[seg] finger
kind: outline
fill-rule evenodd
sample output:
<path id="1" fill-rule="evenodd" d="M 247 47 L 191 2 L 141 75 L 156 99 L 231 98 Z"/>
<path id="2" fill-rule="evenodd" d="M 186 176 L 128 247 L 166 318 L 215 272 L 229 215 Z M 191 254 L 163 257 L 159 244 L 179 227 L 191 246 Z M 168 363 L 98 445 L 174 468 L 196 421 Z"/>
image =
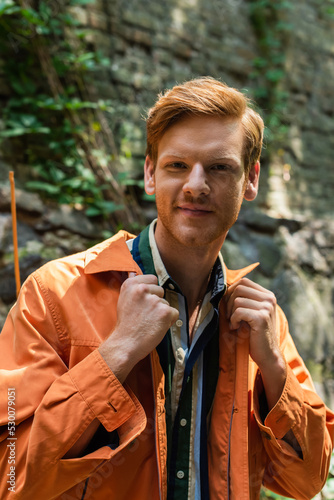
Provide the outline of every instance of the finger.
<path id="1" fill-rule="evenodd" d="M 239 283 L 234 286 L 229 288 L 227 297 L 226 298 L 227 315 L 230 316 L 234 307 L 235 301 L 241 299 L 246 299 L 261 303 L 269 302 L 269 303 L 275 305 L 276 301 L 275 295 L 270 291 L 262 287 L 258 288 L 246 286 L 240 283 Z"/>
<path id="2" fill-rule="evenodd" d="M 265 308 L 261 308 L 257 310 L 253 309 L 245 308 L 237 308 L 231 316 L 229 320 L 230 324 L 230 328 L 234 330 L 239 328 L 242 321 L 248 324 L 252 332 L 267 331 L 272 323 L 272 317 L 269 309 Z"/>
<path id="3" fill-rule="evenodd" d="M 154 284 L 158 284 L 158 278 L 154 275 L 147 274 L 149 275 L 136 274 L 135 272 L 128 272 L 128 280 L 132 283 L 138 284 L 141 283 Z"/>
<path id="4" fill-rule="evenodd" d="M 170 327 L 178 320 L 179 316 L 179 311 L 176 309 L 172 307 L 170 307 L 171 311 L 171 317 L 172 315 L 171 320 Z"/>
<path id="5" fill-rule="evenodd" d="M 270 291 L 258 284 L 247 278 L 242 278 L 242 279 L 236 282 L 229 286 L 226 292 L 226 295 L 227 299 L 236 291 L 234 290 L 241 288 L 245 290 L 252 291 L 257 291 L 261 293 L 270 293 Z"/>
<path id="6" fill-rule="evenodd" d="M 145 275 L 137 275 L 135 274 L 134 278 L 136 279 L 136 283 L 140 283 L 157 284 L 158 282 L 158 278 L 154 275 L 149 274 Z"/>
<path id="7" fill-rule="evenodd" d="M 145 285 L 145 292 L 149 294 L 155 295 L 162 299 L 164 298 L 164 290 L 161 286 L 148 284 L 149 285 Z M 166 301 L 168 305 L 170 304 Z"/>
<path id="8" fill-rule="evenodd" d="M 241 327 L 240 326 L 246 323 L 249 327 L 251 331 L 252 329 L 252 325 L 256 320 L 256 314 L 257 314 L 254 310 L 250 309 L 237 309 L 231 316 L 229 319 L 229 325 L 231 330 L 237 330 Z"/>
<path id="9" fill-rule="evenodd" d="M 161 298 L 161 302 L 166 305 L 171 307 L 169 303 L 165 298 Z"/>
<path id="10" fill-rule="evenodd" d="M 263 299 L 257 297 L 253 298 L 249 298 L 240 296 L 238 296 L 231 300 L 226 312 L 227 318 L 231 317 L 237 309 L 245 309 L 262 310 L 263 308 L 267 308 L 267 302 Z"/>

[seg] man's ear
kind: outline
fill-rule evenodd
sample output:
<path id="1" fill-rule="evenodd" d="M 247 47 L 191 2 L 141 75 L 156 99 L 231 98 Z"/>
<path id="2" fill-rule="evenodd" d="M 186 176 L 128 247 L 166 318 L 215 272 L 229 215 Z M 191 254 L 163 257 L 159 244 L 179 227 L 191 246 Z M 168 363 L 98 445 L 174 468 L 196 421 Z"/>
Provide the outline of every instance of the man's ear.
<path id="1" fill-rule="evenodd" d="M 151 195 L 155 194 L 155 167 L 153 162 L 149 156 L 146 156 L 144 167 L 144 180 L 145 190 L 146 194 Z"/>
<path id="2" fill-rule="evenodd" d="M 247 201 L 252 201 L 256 198 L 258 191 L 259 185 L 260 167 L 260 163 L 259 161 L 253 166 L 252 166 L 249 172 L 248 177 L 245 188 L 244 197 Z"/>

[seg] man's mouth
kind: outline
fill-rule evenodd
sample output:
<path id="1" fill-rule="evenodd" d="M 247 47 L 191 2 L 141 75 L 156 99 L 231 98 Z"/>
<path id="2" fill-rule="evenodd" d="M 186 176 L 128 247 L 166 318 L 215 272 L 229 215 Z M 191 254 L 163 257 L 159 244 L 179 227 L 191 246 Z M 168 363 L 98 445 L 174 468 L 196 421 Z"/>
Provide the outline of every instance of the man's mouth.
<path id="1" fill-rule="evenodd" d="M 202 205 L 192 204 L 186 203 L 188 204 L 181 204 L 177 207 L 184 215 L 193 216 L 204 216 L 208 215 L 213 212 L 213 211 L 207 208 L 208 207 L 203 207 Z"/>

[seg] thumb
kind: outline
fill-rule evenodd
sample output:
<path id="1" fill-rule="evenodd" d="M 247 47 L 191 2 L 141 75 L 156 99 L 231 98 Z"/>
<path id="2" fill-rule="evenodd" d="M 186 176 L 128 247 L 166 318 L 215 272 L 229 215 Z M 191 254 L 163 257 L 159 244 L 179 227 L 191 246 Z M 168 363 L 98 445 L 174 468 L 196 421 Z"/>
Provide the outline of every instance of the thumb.
<path id="1" fill-rule="evenodd" d="M 132 278 L 136 276 L 136 273 L 134 272 L 128 272 L 128 278 Z"/>

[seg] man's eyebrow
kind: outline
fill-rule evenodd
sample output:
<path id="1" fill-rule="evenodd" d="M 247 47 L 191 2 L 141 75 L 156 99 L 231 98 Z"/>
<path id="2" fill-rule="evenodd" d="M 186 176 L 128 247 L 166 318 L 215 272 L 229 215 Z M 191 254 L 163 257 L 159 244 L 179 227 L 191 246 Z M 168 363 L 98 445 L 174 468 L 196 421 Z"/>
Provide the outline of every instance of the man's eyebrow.
<path id="1" fill-rule="evenodd" d="M 235 153 L 230 152 L 227 150 L 223 150 L 216 154 L 215 153 L 211 154 L 208 151 L 207 160 L 211 162 L 220 161 L 225 161 L 232 160 L 238 163 L 242 160 L 242 159 L 238 157 Z"/>
<path id="2" fill-rule="evenodd" d="M 206 155 L 205 159 L 208 161 L 220 161 L 233 160 L 239 163 L 241 159 L 234 153 L 230 152 L 227 150 L 221 150 L 218 152 L 212 152 L 208 151 L 204 154 Z M 164 160 L 186 160 L 192 156 L 191 152 L 187 154 L 188 153 L 170 151 L 166 151 L 166 152 L 162 154 L 160 158 Z"/>

